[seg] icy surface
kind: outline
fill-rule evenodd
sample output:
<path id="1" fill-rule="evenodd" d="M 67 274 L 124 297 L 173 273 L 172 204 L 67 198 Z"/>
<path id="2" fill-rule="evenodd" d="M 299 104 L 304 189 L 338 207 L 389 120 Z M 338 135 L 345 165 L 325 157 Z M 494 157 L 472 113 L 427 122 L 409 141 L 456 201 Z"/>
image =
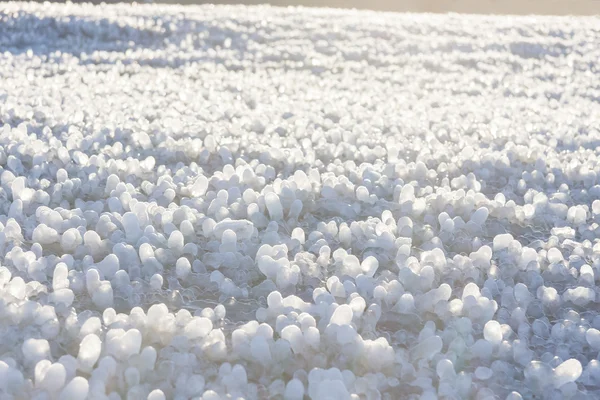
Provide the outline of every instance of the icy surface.
<path id="1" fill-rule="evenodd" d="M 0 3 L 0 398 L 5 399 L 391 399 L 565 399 L 592 399 L 600 397 L 600 296 L 600 158 L 599 19 L 580 18 L 407 15 L 349 11 L 222 6 L 198 7 Z"/>

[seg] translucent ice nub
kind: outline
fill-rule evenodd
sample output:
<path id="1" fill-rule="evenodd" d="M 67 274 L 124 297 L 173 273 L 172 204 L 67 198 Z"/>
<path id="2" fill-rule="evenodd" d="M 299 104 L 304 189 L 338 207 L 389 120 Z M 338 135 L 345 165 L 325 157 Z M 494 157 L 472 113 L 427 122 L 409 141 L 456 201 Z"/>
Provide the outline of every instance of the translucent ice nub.
<path id="1" fill-rule="evenodd" d="M 156 389 L 154 390 L 148 394 L 147 399 L 148 400 L 165 400 L 166 398 L 162 390 L 158 389 Z"/>
<path id="2" fill-rule="evenodd" d="M 555 248 L 552 248 L 548 250 L 547 254 L 547 258 L 549 263 L 552 264 L 558 263 L 564 260 L 563 256 L 559 249 Z"/>
<path id="3" fill-rule="evenodd" d="M 414 360 L 425 359 L 430 359 L 441 351 L 443 346 L 443 340 L 438 336 L 432 336 L 425 339 L 415 346 L 411 351 L 411 355 Z"/>
<path id="4" fill-rule="evenodd" d="M 160 290 L 162 287 L 163 283 L 163 279 L 162 275 L 158 274 L 154 274 L 150 279 L 149 286 L 154 290 Z"/>
<path id="5" fill-rule="evenodd" d="M 532 297 L 531 293 L 529 291 L 528 287 L 522 283 L 517 283 L 514 288 L 514 294 L 515 298 L 519 304 L 519 305 L 524 306 L 525 306 L 531 301 Z"/>
<path id="6" fill-rule="evenodd" d="M 36 243 L 40 243 L 42 245 L 48 245 L 54 243 L 59 242 L 60 237 L 56 230 L 44 224 L 39 224 L 33 231 L 32 237 L 32 241 Z"/>
<path id="7" fill-rule="evenodd" d="M 363 274 L 369 277 L 373 277 L 379 267 L 379 263 L 377 259 L 376 258 L 372 256 L 367 256 L 363 261 L 361 265 L 361 267 Z"/>
<path id="8" fill-rule="evenodd" d="M 22 348 L 22 352 L 26 362 L 29 363 L 34 364 L 50 355 L 50 349 L 48 341 L 44 339 L 28 339 L 23 342 Z"/>
<path id="9" fill-rule="evenodd" d="M 119 346 L 118 357 L 122 359 L 127 359 L 131 356 L 139 354 L 141 348 L 142 340 L 142 335 L 138 329 L 129 329 L 124 335 L 119 338 Z"/>
<path id="10" fill-rule="evenodd" d="M 343 258 L 343 268 L 342 273 L 350 276 L 355 278 L 358 275 L 362 273 L 362 269 L 358 258 L 354 255 L 350 254 Z"/>
<path id="11" fill-rule="evenodd" d="M 299 354 L 303 353 L 304 345 L 304 339 L 301 330 L 295 325 L 289 325 L 282 329 L 281 333 L 281 337 L 289 342 L 290 346 L 294 352 L 294 353 Z"/>
<path id="12" fill-rule="evenodd" d="M 359 186 L 356 190 L 356 197 L 358 201 L 365 202 L 369 202 L 369 192 L 367 188 L 363 186 Z"/>
<path id="13" fill-rule="evenodd" d="M 447 359 L 443 359 L 438 362 L 436 368 L 436 372 L 438 376 L 441 380 L 452 379 L 456 377 L 456 373 L 452 361 Z"/>
<path id="14" fill-rule="evenodd" d="M 473 296 L 476 298 L 480 297 L 481 293 L 479 288 L 476 283 L 470 282 L 465 287 L 463 291 L 462 298 L 463 302 L 467 296 Z"/>
<path id="15" fill-rule="evenodd" d="M 530 383 L 537 387 L 542 389 L 556 381 L 554 377 L 553 379 L 553 375 L 551 367 L 545 363 L 538 361 L 531 361 L 527 367 L 524 372 L 525 377 Z"/>
<path id="16" fill-rule="evenodd" d="M 303 207 L 303 202 L 299 199 L 295 199 L 292 203 L 289 210 L 288 214 L 288 218 L 297 219 L 300 215 L 302 211 Z"/>
<path id="17" fill-rule="evenodd" d="M 600 350 L 600 331 L 596 329 L 592 328 L 591 328 L 586 331 L 586 340 L 589 345 L 596 351 Z"/>
<path id="18" fill-rule="evenodd" d="M 100 262 L 96 266 L 102 273 L 105 279 L 112 279 L 117 271 L 120 269 L 120 265 L 118 257 L 114 254 L 109 254 Z"/>
<path id="19" fill-rule="evenodd" d="M 217 239 L 221 238 L 223 233 L 227 230 L 231 230 L 235 232 L 238 240 L 247 240 L 251 238 L 254 232 L 254 226 L 252 222 L 247 220 L 236 220 L 226 219 L 216 223 L 213 228 L 212 233 Z"/>
<path id="20" fill-rule="evenodd" d="M 350 324 L 352 320 L 353 316 L 353 312 L 351 306 L 344 304 L 337 307 L 333 313 L 330 319 L 330 324 L 339 325 L 343 325 Z"/>
<path id="21" fill-rule="evenodd" d="M 283 269 L 287 269 L 287 265 L 289 265 L 289 261 L 287 259 L 283 258 L 275 260 L 271 257 L 267 255 L 259 257 L 257 264 L 260 271 L 268 278 L 272 280 L 276 280 L 279 271 Z"/>
<path id="22" fill-rule="evenodd" d="M 68 383 L 60 393 L 59 400 L 84 400 L 87 398 L 89 390 L 89 385 L 88 380 L 80 376 L 76 376 Z"/>
<path id="23" fill-rule="evenodd" d="M 473 222 L 478 225 L 481 226 L 485 223 L 489 215 L 489 210 L 485 207 L 481 207 L 475 211 L 471 216 L 470 221 Z"/>
<path id="24" fill-rule="evenodd" d="M 199 175 L 192 186 L 190 191 L 192 196 L 195 197 L 199 197 L 203 196 L 206 192 L 207 191 L 209 182 L 207 178 L 203 175 Z"/>
<path id="25" fill-rule="evenodd" d="M 113 303 L 113 290 L 110 282 L 106 281 L 102 281 L 95 291 L 93 292 L 92 297 L 93 302 L 99 309 L 103 310 L 107 308 L 112 307 Z"/>
<path id="26" fill-rule="evenodd" d="M 83 238 L 78 230 L 74 228 L 70 228 L 63 233 L 61 237 L 61 246 L 65 252 L 72 252 L 83 242 Z"/>
<path id="27" fill-rule="evenodd" d="M 69 288 L 68 269 L 67 265 L 61 262 L 57 264 L 54 270 L 53 274 L 52 287 L 54 291 L 60 290 L 61 289 L 65 289 Z"/>
<path id="28" fill-rule="evenodd" d="M 157 357 L 157 353 L 155 349 L 150 346 L 146 346 L 142 351 L 140 355 L 140 358 L 143 363 L 144 368 L 146 368 L 150 370 L 153 370 L 156 362 Z"/>
<path id="29" fill-rule="evenodd" d="M 208 335 L 213 328 L 213 324 L 211 320 L 207 318 L 201 317 L 195 317 L 185 326 L 184 333 L 187 337 L 191 339 L 202 338 Z"/>
<path id="30" fill-rule="evenodd" d="M 68 289 L 59 289 L 54 291 L 54 292 L 50 294 L 49 299 L 52 303 L 57 304 L 63 304 L 68 307 L 73 303 L 74 299 L 74 294 L 72 290 Z"/>
<path id="31" fill-rule="evenodd" d="M 55 393 L 59 391 L 63 386 L 65 382 L 66 378 L 66 369 L 61 363 L 55 363 L 47 368 L 43 377 L 37 386 L 41 389 L 47 391 L 51 393 Z"/>
<path id="32" fill-rule="evenodd" d="M 142 232 L 138 218 L 136 214 L 132 212 L 127 212 L 123 215 L 122 222 L 125 232 L 126 237 L 129 242 L 133 242 L 138 240 L 141 236 Z"/>
<path id="33" fill-rule="evenodd" d="M 595 216 L 596 215 L 600 214 L 600 200 L 597 199 L 592 202 L 592 212 Z"/>
<path id="34" fill-rule="evenodd" d="M 455 228 L 455 225 L 453 220 L 449 218 L 442 223 L 441 228 L 444 231 L 450 233 L 454 232 Z"/>
<path id="35" fill-rule="evenodd" d="M 297 228 L 294 228 L 291 234 L 291 238 L 297 240 L 300 244 L 304 244 L 306 239 L 304 230 L 300 227 L 295 227 Z"/>
<path id="36" fill-rule="evenodd" d="M 586 222 L 587 216 L 586 210 L 583 207 L 579 206 L 574 206 L 570 208 L 569 207 L 567 214 L 567 220 L 573 224 L 573 226 L 578 226 L 583 224 Z"/>
<path id="37" fill-rule="evenodd" d="M 400 193 L 400 197 L 399 200 L 400 204 L 407 202 L 413 202 L 415 199 L 415 191 L 414 186 L 413 186 L 409 184 L 405 184 L 402 188 Z"/>
<path id="38" fill-rule="evenodd" d="M 580 376 L 582 372 L 582 366 L 580 362 L 576 359 L 572 358 L 563 362 L 555 368 L 554 373 L 553 383 L 555 388 L 559 388 L 564 385 L 571 382 L 575 382 Z"/>
<path id="39" fill-rule="evenodd" d="M 482 366 L 476 368 L 475 373 L 475 377 L 479 380 L 487 380 L 492 377 L 493 373 L 493 371 L 489 368 Z"/>
<path id="40" fill-rule="evenodd" d="M 270 192 L 265 195 L 265 203 L 268 210 L 270 216 L 272 220 L 278 221 L 283 219 L 283 210 L 281 202 L 278 195 L 272 192 Z"/>
<path id="41" fill-rule="evenodd" d="M 515 391 L 509 393 L 506 398 L 505 400 L 522 400 L 522 398 L 521 394 Z"/>
<path id="42" fill-rule="evenodd" d="M 563 300 L 567 302 L 569 301 L 578 306 L 584 307 L 590 303 L 595 301 L 596 295 L 594 289 L 580 286 L 575 288 L 567 289 L 563 294 Z"/>
<path id="43" fill-rule="evenodd" d="M 486 323 L 484 327 L 484 339 L 493 344 L 499 344 L 502 340 L 503 336 L 501 326 L 499 322 L 492 320 Z"/>
<path id="44" fill-rule="evenodd" d="M 499 251 L 508 248 L 510 244 L 514 239 L 512 235 L 508 233 L 504 234 L 500 234 L 495 236 L 493 240 L 493 250 L 495 251 Z"/>
<path id="45" fill-rule="evenodd" d="M 182 257 L 177 260 L 176 265 L 176 274 L 179 279 L 184 279 L 188 276 L 191 271 L 192 267 L 190 262 L 187 258 L 183 257 Z"/>
<path id="46" fill-rule="evenodd" d="M 168 244 L 169 249 L 178 254 L 179 254 L 183 251 L 184 245 L 184 238 L 183 234 L 179 231 L 175 230 L 169 235 Z"/>
<path id="47" fill-rule="evenodd" d="M 84 372 L 91 372 L 99 357 L 102 350 L 102 343 L 100 339 L 94 334 L 90 334 L 85 336 L 81 342 L 77 359 L 78 361 L 78 368 Z"/>
<path id="48" fill-rule="evenodd" d="M 344 345 L 350 343 L 352 343 L 356 337 L 356 330 L 350 325 L 343 325 L 338 328 L 337 335 L 337 340 L 340 345 Z"/>
<path id="49" fill-rule="evenodd" d="M 286 386 L 284 394 L 284 400 L 302 400 L 304 397 L 304 386 L 302 382 L 298 379 L 291 379 Z"/>
<path id="50" fill-rule="evenodd" d="M 250 349 L 252 357 L 258 361 L 266 365 L 272 360 L 272 357 L 269 345 L 266 338 L 262 336 L 254 336 L 251 341 L 250 345 Z"/>
<path id="51" fill-rule="evenodd" d="M 237 252 L 237 237 L 236 232 L 230 229 L 226 229 L 223 233 L 221 237 L 221 244 L 219 248 L 221 253 L 232 252 Z"/>

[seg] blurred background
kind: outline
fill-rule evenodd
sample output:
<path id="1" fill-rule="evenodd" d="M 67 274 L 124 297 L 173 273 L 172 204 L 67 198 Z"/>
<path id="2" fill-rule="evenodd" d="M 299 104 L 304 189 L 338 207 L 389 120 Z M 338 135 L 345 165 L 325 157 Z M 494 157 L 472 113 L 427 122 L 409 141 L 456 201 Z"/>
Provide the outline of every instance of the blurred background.
<path id="1" fill-rule="evenodd" d="M 552 15 L 600 15 L 600 0 L 214 0 L 210 1 L 196 0 L 136 0 L 141 3 L 204 4 L 208 3 L 221 4 L 268 4 L 280 6 L 300 5 L 304 6 L 367 9 L 382 11 L 411 12 L 426 12 L 445 13 L 449 12 L 487 14 L 515 14 L 524 15 L 529 14 Z M 118 2 L 120 0 L 103 0 L 108 3 Z M 86 0 L 98 3 L 102 0 Z M 76 3 L 80 0 L 72 0 Z"/>

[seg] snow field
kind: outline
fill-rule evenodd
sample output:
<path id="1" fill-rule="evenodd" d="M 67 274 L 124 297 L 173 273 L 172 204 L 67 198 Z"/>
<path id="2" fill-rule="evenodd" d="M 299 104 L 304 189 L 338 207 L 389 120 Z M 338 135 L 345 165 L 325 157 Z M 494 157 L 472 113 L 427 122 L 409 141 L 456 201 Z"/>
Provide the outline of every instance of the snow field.
<path id="1" fill-rule="evenodd" d="M 0 13 L 0 397 L 43 399 L 386 399 L 597 398 L 600 394 L 600 243 L 599 91 L 597 82 L 600 41 L 597 18 L 414 15 L 332 10 L 229 6 L 200 7 L 2 3 Z"/>

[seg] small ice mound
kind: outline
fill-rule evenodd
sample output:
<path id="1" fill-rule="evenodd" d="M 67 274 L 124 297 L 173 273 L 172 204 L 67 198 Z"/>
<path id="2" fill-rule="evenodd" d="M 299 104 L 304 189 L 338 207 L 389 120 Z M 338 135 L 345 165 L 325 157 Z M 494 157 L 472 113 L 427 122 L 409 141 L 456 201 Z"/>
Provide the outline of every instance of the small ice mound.
<path id="1" fill-rule="evenodd" d="M 35 229 L 33 230 L 32 239 L 33 242 L 38 243 L 42 245 L 48 245 L 59 242 L 61 238 L 56 230 L 42 223 L 42 224 L 37 225 Z"/>
<path id="2" fill-rule="evenodd" d="M 221 239 L 221 244 L 218 250 L 222 253 L 230 252 L 235 253 L 237 250 L 237 234 L 232 229 L 228 229 L 223 232 Z"/>
<path id="3" fill-rule="evenodd" d="M 24 359 L 27 364 L 35 364 L 40 360 L 48 358 L 50 355 L 50 347 L 48 341 L 44 339 L 35 339 L 31 338 L 24 341 L 22 347 L 22 351 Z"/>
<path id="4" fill-rule="evenodd" d="M 442 339 L 438 336 L 432 336 L 425 339 L 416 345 L 411 351 L 411 356 L 414 360 L 418 360 L 423 359 L 428 360 L 432 358 L 442 350 L 443 344 Z"/>
<path id="5" fill-rule="evenodd" d="M 204 196 L 208 188 L 209 182 L 207 178 L 203 175 L 199 175 L 194 182 L 190 189 L 190 194 L 194 197 L 199 197 Z"/>
<path id="6" fill-rule="evenodd" d="M 230 230 L 236 233 L 237 239 L 245 241 L 251 239 L 254 233 L 254 226 L 252 222 L 247 220 L 232 220 L 228 218 L 216 223 L 212 229 L 212 233 L 217 239 L 221 239 L 223 234 L 226 230 Z"/>
<path id="7" fill-rule="evenodd" d="M 547 259 L 550 264 L 555 264 L 563 261 L 564 259 L 562 254 L 559 249 L 555 248 L 552 248 L 548 250 L 547 255 Z"/>
<path id="8" fill-rule="evenodd" d="M 160 290 L 162 288 L 164 279 L 163 279 L 162 275 L 158 274 L 154 274 L 150 279 L 149 284 L 150 288 L 156 291 Z"/>
<path id="9" fill-rule="evenodd" d="M 335 325 L 340 325 L 338 326 L 347 325 L 352 322 L 353 314 L 353 309 L 348 305 L 344 304 L 337 307 L 331 316 L 329 323 Z"/>
<path id="10" fill-rule="evenodd" d="M 555 388 L 559 388 L 566 384 L 576 381 L 581 375 L 583 370 L 580 361 L 574 358 L 567 360 L 562 363 L 554 369 L 553 378 L 553 384 Z"/>
<path id="11" fill-rule="evenodd" d="M 138 329 L 132 329 L 125 331 L 122 329 L 111 329 L 106 334 L 106 347 L 107 353 L 111 355 L 118 360 L 126 360 L 130 357 L 139 353 L 141 348 L 142 340 L 142 335 Z"/>
<path id="12" fill-rule="evenodd" d="M 568 289 L 564 292 L 562 296 L 564 302 L 571 302 L 576 305 L 581 307 L 585 307 L 590 303 L 596 301 L 596 292 L 591 288 L 579 286 L 579 287 Z"/>
<path id="13" fill-rule="evenodd" d="M 109 254 L 100 262 L 96 264 L 96 268 L 101 272 L 103 277 L 108 280 L 112 279 L 117 271 L 120 269 L 120 263 L 118 257 L 114 254 Z"/>
<path id="14" fill-rule="evenodd" d="M 376 272 L 379 267 L 379 262 L 376 257 L 371 256 L 367 256 L 363 261 L 361 265 L 362 272 L 365 276 L 372 277 L 374 276 Z"/>
<path id="15" fill-rule="evenodd" d="M 551 367 L 547 364 L 543 362 L 537 361 L 531 361 L 527 366 L 524 371 L 525 380 L 527 384 L 531 387 L 531 389 L 539 393 L 544 390 L 549 386 L 553 385 L 555 381 L 554 372 Z"/>
<path id="16" fill-rule="evenodd" d="M 175 230 L 170 233 L 167 244 L 168 244 L 169 249 L 175 253 L 176 255 L 180 255 L 183 251 L 185 244 L 184 240 L 185 240 L 183 235 L 179 230 Z"/>
<path id="17" fill-rule="evenodd" d="M 575 226 L 583 225 L 586 221 L 587 215 L 586 209 L 581 206 L 573 206 L 568 209 L 567 216 L 567 221 L 571 223 Z"/>
<path id="18" fill-rule="evenodd" d="M 455 368 L 451 360 L 447 359 L 441 359 L 436 366 L 436 373 L 440 380 L 450 380 L 456 378 L 456 373 Z"/>
<path id="19" fill-rule="evenodd" d="M 102 342 L 98 336 L 94 334 L 89 334 L 84 337 L 80 344 L 79 351 L 77 358 L 78 364 L 78 369 L 84 372 L 91 372 L 94 366 L 98 360 L 100 356 L 102 349 Z"/>
<path id="20" fill-rule="evenodd" d="M 57 305 L 61 304 L 67 307 L 71 306 L 75 299 L 75 295 L 71 289 L 58 289 L 49 295 L 49 301 Z"/>
<path id="21" fill-rule="evenodd" d="M 360 274 L 362 274 L 362 268 L 358 258 L 354 255 L 351 254 L 344 257 L 343 262 L 342 269 L 341 267 L 340 273 L 355 278 Z"/>
<path id="22" fill-rule="evenodd" d="M 586 331 L 586 335 L 585 335 L 587 343 L 591 346 L 590 347 L 597 351 L 600 351 L 600 331 L 594 328 L 591 328 Z"/>
<path id="23" fill-rule="evenodd" d="M 345 399 L 350 399 L 350 394 L 344 382 L 344 378 L 340 370 L 336 368 L 332 368 L 328 370 L 324 370 L 319 368 L 313 368 L 308 375 L 308 395 L 311 400 Z"/>
<path id="24" fill-rule="evenodd" d="M 483 381 L 485 381 L 491 378 L 493 374 L 493 371 L 489 368 L 481 366 L 477 367 L 474 374 L 475 374 L 476 379 Z"/>
<path id="25" fill-rule="evenodd" d="M 303 400 L 305 391 L 303 383 L 298 379 L 292 379 L 287 383 L 284 394 L 284 400 Z"/>
<path id="26" fill-rule="evenodd" d="M 148 394 L 147 399 L 148 400 L 164 400 L 166 399 L 165 395 L 162 390 L 158 389 L 155 389 Z"/>
<path id="27" fill-rule="evenodd" d="M 213 328 L 213 324 L 211 320 L 207 318 L 201 317 L 195 317 L 185 326 L 184 333 L 188 338 L 193 339 L 204 338 L 210 333 Z"/>
<path id="28" fill-rule="evenodd" d="M 113 306 L 114 297 L 113 296 L 113 290 L 110 281 L 100 281 L 97 287 L 90 293 L 92 300 L 94 304 L 98 309 L 103 310 Z"/>
<path id="29" fill-rule="evenodd" d="M 511 243 L 514 239 L 512 235 L 508 233 L 504 234 L 500 234 L 495 236 L 493 240 L 493 250 L 495 251 L 499 251 L 508 248 Z"/>
<path id="30" fill-rule="evenodd" d="M 127 241 L 132 243 L 138 240 L 142 235 L 142 231 L 138 217 L 135 213 L 131 212 L 126 212 L 123 216 L 122 221 Z"/>
<path id="31" fill-rule="evenodd" d="M 485 207 L 480 207 L 471 215 L 470 220 L 472 222 L 479 226 L 483 226 L 486 221 L 488 218 L 489 214 L 489 210 Z"/>
<path id="32" fill-rule="evenodd" d="M 72 228 L 68 228 L 62 235 L 60 241 L 62 249 L 66 252 L 74 252 L 77 248 L 77 247 L 83 243 L 83 238 L 81 234 L 78 229 Z"/>
<path id="33" fill-rule="evenodd" d="M 59 400 L 84 400 L 87 398 L 89 391 L 89 385 L 88 380 L 80 376 L 75 376 L 63 389 L 58 396 Z"/>
<path id="34" fill-rule="evenodd" d="M 182 257 L 177 260 L 176 265 L 176 276 L 180 279 L 186 279 L 190 273 L 192 269 L 192 266 L 190 262 L 187 258 L 183 257 Z"/>
<path id="35" fill-rule="evenodd" d="M 303 354 L 305 347 L 305 341 L 300 328 L 295 325 L 289 325 L 282 329 L 281 334 L 282 339 L 287 340 L 289 343 L 292 350 L 295 354 Z"/>
<path id="36" fill-rule="evenodd" d="M 52 285 L 52 289 L 55 291 L 62 289 L 68 289 L 70 284 L 68 277 L 68 266 L 64 263 L 58 263 L 55 267 L 53 274 Z"/>
<path id="37" fill-rule="evenodd" d="M 59 363 L 55 363 L 48 366 L 43 366 L 39 368 L 40 363 L 51 362 L 47 360 L 41 360 L 36 367 L 36 387 L 42 390 L 46 390 L 50 393 L 55 393 L 62 389 L 65 383 L 66 377 L 66 371 L 64 366 Z"/>
<path id="38" fill-rule="evenodd" d="M 288 213 L 288 218 L 291 219 L 295 219 L 297 220 L 300 216 L 302 212 L 304 206 L 302 201 L 299 199 L 295 199 L 290 206 Z"/>
<path id="39" fill-rule="evenodd" d="M 493 320 L 487 322 L 484 327 L 484 339 L 493 344 L 497 345 L 501 342 L 503 337 L 501 325 L 497 321 Z"/>
<path id="40" fill-rule="evenodd" d="M 283 219 L 283 208 L 279 196 L 272 192 L 270 192 L 265 195 L 265 203 L 269 213 L 271 219 L 275 221 L 279 221 Z"/>

